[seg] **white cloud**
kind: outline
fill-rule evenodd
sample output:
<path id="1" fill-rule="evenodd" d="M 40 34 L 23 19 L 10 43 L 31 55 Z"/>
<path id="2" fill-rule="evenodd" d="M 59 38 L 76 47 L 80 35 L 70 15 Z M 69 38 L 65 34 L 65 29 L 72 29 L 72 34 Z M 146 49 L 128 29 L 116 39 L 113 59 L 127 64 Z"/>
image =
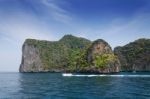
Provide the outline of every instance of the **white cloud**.
<path id="1" fill-rule="evenodd" d="M 69 12 L 62 8 L 59 2 L 56 2 L 59 0 L 41 0 L 40 2 L 42 3 L 39 3 L 44 5 L 44 11 L 46 11 L 46 14 L 51 17 L 48 18 L 52 18 L 57 21 L 60 22 L 67 24 L 69 24 L 72 19 L 71 14 Z M 65 4 L 67 3 L 62 3 Z M 65 2 L 64 0 L 63 2 Z"/>
<path id="2" fill-rule="evenodd" d="M 82 28 L 79 27 L 78 31 L 77 32 L 79 36 L 85 37 L 92 40 L 101 39 L 103 39 L 107 41 L 112 47 L 113 48 L 117 46 L 121 46 L 133 41 L 140 38 L 150 38 L 150 27 L 149 29 L 150 23 L 150 18 L 149 20 L 150 14 L 136 13 L 134 17 L 132 19 L 128 20 L 123 19 L 119 18 L 117 18 L 108 23 L 107 25 L 103 26 L 103 24 L 99 24 L 99 26 L 87 27 L 82 26 Z"/>

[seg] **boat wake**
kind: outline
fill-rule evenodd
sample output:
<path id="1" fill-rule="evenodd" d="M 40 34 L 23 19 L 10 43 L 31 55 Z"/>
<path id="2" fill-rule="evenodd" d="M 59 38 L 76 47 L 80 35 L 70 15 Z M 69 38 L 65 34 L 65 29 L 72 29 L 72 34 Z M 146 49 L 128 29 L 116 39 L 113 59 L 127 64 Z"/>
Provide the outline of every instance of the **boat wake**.
<path id="1" fill-rule="evenodd" d="M 134 75 L 125 74 L 125 75 L 122 74 L 118 75 L 120 74 L 115 75 L 103 74 L 91 75 L 77 74 L 67 73 L 63 73 L 62 76 L 67 77 L 150 77 L 150 75 L 138 75 L 134 74 Z"/>

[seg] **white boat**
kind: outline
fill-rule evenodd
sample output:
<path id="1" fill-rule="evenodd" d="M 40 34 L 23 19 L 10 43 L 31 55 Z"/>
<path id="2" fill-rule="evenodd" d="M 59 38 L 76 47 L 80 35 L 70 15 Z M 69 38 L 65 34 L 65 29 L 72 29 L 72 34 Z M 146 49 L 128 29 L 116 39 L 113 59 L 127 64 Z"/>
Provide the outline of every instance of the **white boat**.
<path id="1" fill-rule="evenodd" d="M 61 75 L 66 76 L 72 76 L 72 74 L 70 73 L 64 73 Z"/>

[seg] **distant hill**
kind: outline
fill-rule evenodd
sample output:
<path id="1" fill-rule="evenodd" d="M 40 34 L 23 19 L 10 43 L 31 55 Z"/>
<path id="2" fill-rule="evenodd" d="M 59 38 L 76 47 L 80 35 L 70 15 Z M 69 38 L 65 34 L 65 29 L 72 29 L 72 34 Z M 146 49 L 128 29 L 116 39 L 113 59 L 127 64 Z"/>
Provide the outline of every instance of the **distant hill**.
<path id="1" fill-rule="evenodd" d="M 114 50 L 115 53 L 119 58 L 121 65 L 121 70 L 124 71 L 150 71 L 150 39 L 139 39 L 126 45 L 122 47 L 116 47 Z"/>

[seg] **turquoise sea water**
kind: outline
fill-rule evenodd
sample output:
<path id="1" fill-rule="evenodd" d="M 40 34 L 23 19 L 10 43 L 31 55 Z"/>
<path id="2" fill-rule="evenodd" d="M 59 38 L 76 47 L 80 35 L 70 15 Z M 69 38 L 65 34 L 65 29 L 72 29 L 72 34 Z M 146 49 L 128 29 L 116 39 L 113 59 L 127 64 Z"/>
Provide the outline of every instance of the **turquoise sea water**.
<path id="1" fill-rule="evenodd" d="M 9 99 L 150 99 L 150 73 L 145 72 L 141 72 L 139 73 L 120 73 L 113 75 L 109 75 L 99 76 L 95 75 L 91 76 L 86 74 L 81 76 L 78 74 L 79 75 L 64 76 L 60 73 L 0 73 L 0 98 Z"/>

